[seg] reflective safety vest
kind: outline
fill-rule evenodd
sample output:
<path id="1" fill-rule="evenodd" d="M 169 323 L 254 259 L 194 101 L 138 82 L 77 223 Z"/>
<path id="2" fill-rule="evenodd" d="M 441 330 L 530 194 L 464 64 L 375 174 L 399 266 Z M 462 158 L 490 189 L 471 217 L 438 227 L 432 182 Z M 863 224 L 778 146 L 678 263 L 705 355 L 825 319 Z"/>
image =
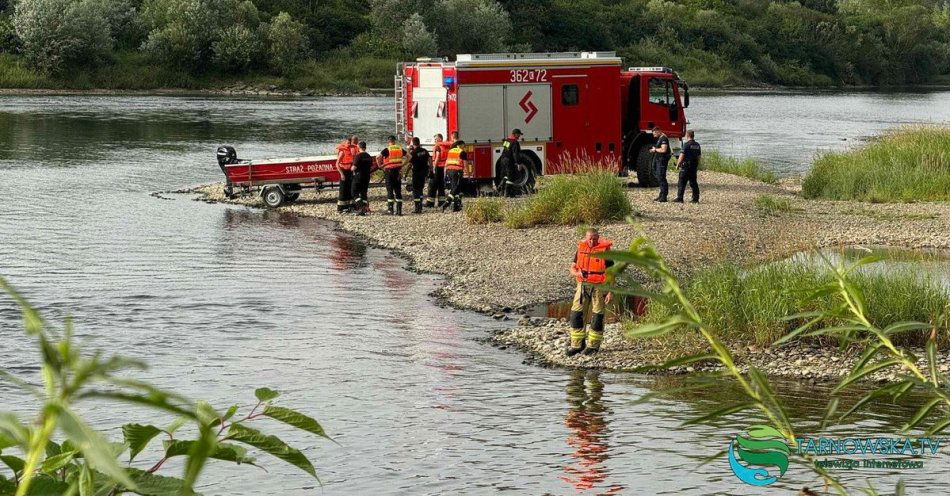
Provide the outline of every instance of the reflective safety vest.
<path id="1" fill-rule="evenodd" d="M 342 151 L 342 156 L 340 159 L 340 168 L 346 170 L 350 170 L 352 167 L 354 154 L 353 156 L 352 146 L 348 144 L 340 144 L 337 147 L 338 156 Z"/>
<path id="2" fill-rule="evenodd" d="M 445 165 L 446 171 L 460 171 L 464 170 L 464 160 L 460 157 L 464 150 L 460 147 L 450 148 L 447 154 Z"/>
<path id="3" fill-rule="evenodd" d="M 390 145 L 387 147 L 388 151 L 388 156 L 385 161 L 384 168 L 387 169 L 397 168 L 402 166 L 403 158 L 403 148 L 399 145 Z"/>
<path id="4" fill-rule="evenodd" d="M 447 155 L 451 147 L 450 143 L 444 141 L 435 145 L 433 152 L 438 151 L 439 155 L 439 160 L 435 164 L 436 167 L 445 167 L 447 159 Z"/>
<path id="5" fill-rule="evenodd" d="M 612 245 L 612 241 L 601 239 L 592 248 L 585 239 L 578 243 L 575 267 L 582 273 L 576 277 L 577 282 L 595 284 L 603 284 L 606 280 L 606 260 L 602 258 L 595 258 L 591 255 L 608 251 Z"/>

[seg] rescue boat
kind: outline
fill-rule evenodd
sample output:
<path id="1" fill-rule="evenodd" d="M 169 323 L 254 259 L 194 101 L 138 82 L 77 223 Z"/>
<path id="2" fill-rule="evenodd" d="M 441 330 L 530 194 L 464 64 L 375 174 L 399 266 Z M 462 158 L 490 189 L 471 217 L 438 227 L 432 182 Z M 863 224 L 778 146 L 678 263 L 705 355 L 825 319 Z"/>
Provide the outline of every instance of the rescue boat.
<path id="1" fill-rule="evenodd" d="M 331 155 L 257 160 L 238 159 L 235 147 L 225 145 L 218 147 L 216 155 L 218 163 L 226 178 L 225 194 L 230 198 L 255 194 L 259 194 L 267 207 L 277 207 L 283 204 L 296 201 L 304 188 L 313 188 L 317 190 L 338 185 L 340 180 L 340 174 L 336 167 L 336 156 Z"/>

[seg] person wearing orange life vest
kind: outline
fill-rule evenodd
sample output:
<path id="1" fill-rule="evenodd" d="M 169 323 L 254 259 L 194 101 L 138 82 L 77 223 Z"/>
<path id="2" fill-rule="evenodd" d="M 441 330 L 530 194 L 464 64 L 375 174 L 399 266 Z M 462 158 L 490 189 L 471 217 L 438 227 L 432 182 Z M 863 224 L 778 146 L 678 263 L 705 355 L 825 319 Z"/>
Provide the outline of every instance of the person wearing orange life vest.
<path id="1" fill-rule="evenodd" d="M 591 355 L 599 351 L 603 339 L 605 308 L 613 296 L 604 288 L 607 268 L 613 265 L 612 261 L 596 257 L 612 248 L 612 241 L 601 239 L 597 230 L 591 228 L 586 231 L 585 238 L 578 243 L 571 272 L 577 283 L 570 316 L 570 343 L 566 356 L 573 356 L 582 352 L 586 355 Z M 590 331 L 585 330 L 584 315 L 587 305 L 591 307 Z"/>
<path id="2" fill-rule="evenodd" d="M 447 152 L 445 169 L 446 181 L 448 187 L 447 200 L 442 207 L 443 213 L 451 203 L 454 212 L 462 211 L 462 203 L 461 188 L 465 164 L 468 158 L 464 148 L 465 143 L 461 140 L 457 140 Z"/>
<path id="3" fill-rule="evenodd" d="M 382 150 L 379 157 L 380 163 L 384 170 L 386 190 L 387 192 L 387 209 L 389 214 L 402 215 L 402 169 L 406 162 L 407 152 L 402 146 L 397 144 L 395 136 L 389 135 L 387 147 Z"/>
<path id="4" fill-rule="evenodd" d="M 354 154 L 352 149 L 357 138 L 355 135 L 349 137 L 337 146 L 337 152 L 336 167 L 340 175 L 337 207 L 337 211 L 341 213 L 347 212 L 352 209 L 352 182 L 353 174 L 352 170 Z"/>
<path id="5" fill-rule="evenodd" d="M 434 136 L 433 157 L 433 162 L 432 173 L 429 179 L 427 194 L 426 207 L 430 208 L 438 206 L 441 207 L 443 199 L 445 195 L 445 162 L 447 157 L 448 151 L 451 147 L 451 142 L 443 140 L 443 135 L 440 133 Z"/>

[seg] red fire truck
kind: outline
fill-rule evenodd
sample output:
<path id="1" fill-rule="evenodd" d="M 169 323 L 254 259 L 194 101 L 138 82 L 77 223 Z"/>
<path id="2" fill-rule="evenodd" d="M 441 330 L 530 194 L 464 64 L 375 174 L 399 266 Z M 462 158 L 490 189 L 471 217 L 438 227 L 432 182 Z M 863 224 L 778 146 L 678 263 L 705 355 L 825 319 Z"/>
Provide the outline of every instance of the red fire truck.
<path id="1" fill-rule="evenodd" d="M 617 169 L 618 174 L 634 170 L 641 186 L 656 186 L 649 149 L 654 141 L 648 130 L 657 125 L 671 138 L 682 138 L 687 122 L 683 109 L 689 105 L 688 87 L 673 70 L 663 67 L 639 67 L 622 70 L 621 59 L 612 52 L 568 52 L 557 53 L 459 54 L 455 61 L 424 59 L 399 65 L 395 79 L 395 118 L 397 136 L 405 141 L 416 135 L 425 144 L 431 144 L 437 132 L 446 137 L 455 130 L 465 142 L 470 162 L 464 176 L 481 186 L 489 186 L 499 179 L 495 164 L 501 153 L 501 141 L 516 127 L 523 132 L 522 158 L 514 182 L 520 187 L 532 189 L 536 175 L 572 172 L 580 158 Z"/>

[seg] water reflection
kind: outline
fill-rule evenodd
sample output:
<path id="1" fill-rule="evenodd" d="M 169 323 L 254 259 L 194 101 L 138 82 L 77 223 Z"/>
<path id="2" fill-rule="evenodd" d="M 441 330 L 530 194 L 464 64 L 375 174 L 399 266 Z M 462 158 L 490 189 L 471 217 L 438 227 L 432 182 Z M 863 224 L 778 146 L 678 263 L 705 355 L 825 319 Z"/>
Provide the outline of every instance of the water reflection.
<path id="1" fill-rule="evenodd" d="M 597 488 L 599 494 L 616 494 L 625 489 L 623 484 L 604 484 L 608 477 L 607 461 L 611 455 L 608 442 L 610 435 L 607 418 L 613 413 L 603 403 L 604 384 L 601 380 L 599 371 L 574 370 L 566 387 L 567 402 L 570 407 L 565 418 L 565 424 L 570 430 L 567 443 L 571 450 L 572 463 L 564 467 L 564 473 L 560 479 L 571 484 L 576 490 L 587 491 Z"/>
<path id="2" fill-rule="evenodd" d="M 328 258 L 332 264 L 332 268 L 337 271 L 342 271 L 363 266 L 366 262 L 366 253 L 367 247 L 363 242 L 351 236 L 342 235 L 338 233 L 334 233 L 330 243 L 331 250 L 328 254 Z"/>

